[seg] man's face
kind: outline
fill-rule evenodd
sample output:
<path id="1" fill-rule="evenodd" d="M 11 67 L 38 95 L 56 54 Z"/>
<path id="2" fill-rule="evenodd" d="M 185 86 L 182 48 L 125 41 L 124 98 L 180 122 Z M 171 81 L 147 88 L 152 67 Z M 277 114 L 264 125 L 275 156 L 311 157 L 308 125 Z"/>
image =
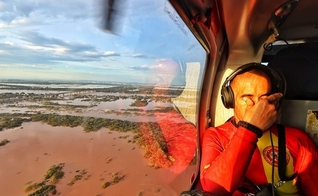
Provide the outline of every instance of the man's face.
<path id="1" fill-rule="evenodd" d="M 270 94 L 271 90 L 271 86 L 269 77 L 264 73 L 258 70 L 252 70 L 236 76 L 231 83 L 231 87 L 233 91 L 234 95 L 234 115 L 236 122 L 243 119 L 247 106 L 252 106 L 256 104 L 260 99 L 265 97 Z"/>

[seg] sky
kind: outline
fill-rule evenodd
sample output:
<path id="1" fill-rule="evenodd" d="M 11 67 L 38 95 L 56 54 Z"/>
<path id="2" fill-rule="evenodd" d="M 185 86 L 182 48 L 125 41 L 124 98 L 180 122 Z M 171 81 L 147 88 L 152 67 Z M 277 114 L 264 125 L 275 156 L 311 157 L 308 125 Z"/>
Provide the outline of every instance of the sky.
<path id="1" fill-rule="evenodd" d="M 179 62 L 200 62 L 203 66 L 206 54 L 204 50 L 176 14 L 171 5 L 164 0 L 117 0 L 114 8 L 113 21 L 114 27 L 111 32 L 105 28 L 107 0 L 69 0 L 65 1 L 49 0 L 0 0 L 0 79 L 30 79 L 53 80 L 87 80 L 121 82 L 132 82 L 151 83 L 164 82 L 168 75 L 184 75 L 185 64 Z"/>

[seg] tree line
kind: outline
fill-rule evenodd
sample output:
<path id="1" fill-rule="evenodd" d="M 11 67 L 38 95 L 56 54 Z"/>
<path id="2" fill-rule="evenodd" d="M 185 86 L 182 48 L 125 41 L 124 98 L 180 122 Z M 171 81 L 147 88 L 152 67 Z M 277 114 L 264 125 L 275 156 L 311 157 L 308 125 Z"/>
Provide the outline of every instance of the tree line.
<path id="1" fill-rule="evenodd" d="M 52 113 L 50 114 L 44 114 L 40 113 L 34 114 L 16 113 L 12 114 L 8 113 L 0 113 L 0 131 L 7 129 L 23 126 L 22 125 L 23 122 L 43 122 L 49 125 L 53 126 L 74 127 L 81 126 L 85 132 L 97 131 L 104 127 L 109 129 L 113 131 L 126 132 L 131 132 L 135 134 L 132 142 L 136 142 L 140 146 L 144 145 L 140 139 L 142 135 L 140 130 L 144 127 L 149 127 L 152 133 L 148 133 L 153 135 L 156 139 L 157 143 L 162 150 L 166 151 L 166 143 L 162 134 L 161 133 L 160 126 L 155 122 L 134 122 L 125 120 L 115 119 L 100 118 L 66 115 L 61 115 Z"/>

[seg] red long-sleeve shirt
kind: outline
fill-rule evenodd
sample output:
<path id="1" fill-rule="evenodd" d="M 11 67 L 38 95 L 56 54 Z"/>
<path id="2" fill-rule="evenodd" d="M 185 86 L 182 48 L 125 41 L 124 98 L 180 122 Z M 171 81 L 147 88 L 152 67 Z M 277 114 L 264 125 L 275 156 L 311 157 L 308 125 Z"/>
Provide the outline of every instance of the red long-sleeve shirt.
<path id="1" fill-rule="evenodd" d="M 237 127 L 230 121 L 218 127 L 207 129 L 204 134 L 202 144 L 202 155 L 200 173 L 200 182 L 203 189 L 217 195 L 245 195 L 237 189 L 244 184 L 244 178 L 246 177 L 256 185 L 264 185 L 271 182 L 272 174 L 272 160 L 273 156 L 270 135 L 269 131 L 265 132 L 262 137 L 258 139 L 256 134 L 242 127 Z M 318 176 L 318 154 L 316 145 L 310 137 L 303 131 L 299 129 L 290 127 L 285 127 L 286 139 L 286 156 L 287 164 L 286 171 L 287 175 L 291 175 L 297 172 L 297 177 L 293 180 L 285 183 L 275 190 L 278 195 L 318 195 L 318 187 L 315 181 Z M 271 128 L 275 154 L 278 153 L 277 140 L 277 128 L 274 124 Z M 274 170 L 274 182 L 278 182 L 279 179 L 276 159 Z"/>

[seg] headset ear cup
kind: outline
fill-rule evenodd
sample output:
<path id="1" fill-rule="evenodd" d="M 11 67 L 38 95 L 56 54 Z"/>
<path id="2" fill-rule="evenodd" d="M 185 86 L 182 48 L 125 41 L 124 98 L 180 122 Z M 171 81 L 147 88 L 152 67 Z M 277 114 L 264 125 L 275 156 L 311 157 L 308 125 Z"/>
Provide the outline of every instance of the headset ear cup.
<path id="1" fill-rule="evenodd" d="M 221 90 L 221 97 L 223 104 L 225 107 L 225 108 L 229 109 L 230 108 L 234 108 L 234 96 L 231 86 L 223 86 Z"/>
<path id="2" fill-rule="evenodd" d="M 234 94 L 232 89 L 231 86 L 229 86 L 227 87 L 228 91 L 228 95 L 229 99 L 228 101 L 229 103 L 228 108 L 234 108 L 235 103 L 234 98 Z"/>

